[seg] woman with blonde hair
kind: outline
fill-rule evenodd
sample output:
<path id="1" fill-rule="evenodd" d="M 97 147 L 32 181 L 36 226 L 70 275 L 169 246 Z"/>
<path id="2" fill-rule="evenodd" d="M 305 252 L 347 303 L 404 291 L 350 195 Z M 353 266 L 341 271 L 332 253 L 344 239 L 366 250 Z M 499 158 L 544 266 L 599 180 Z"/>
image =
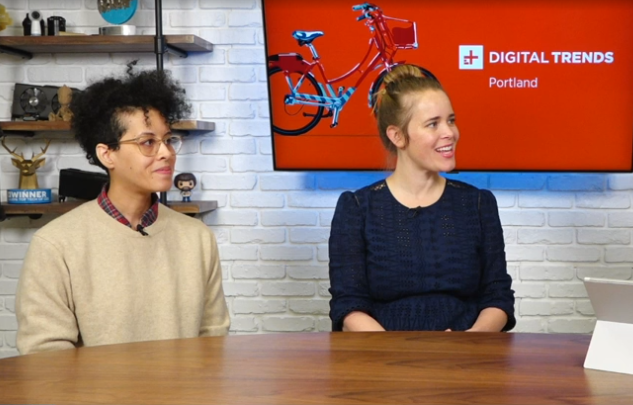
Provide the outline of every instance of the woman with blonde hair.
<path id="1" fill-rule="evenodd" d="M 353 192 L 345 192 L 340 196 L 333 218 L 329 243 L 331 292 L 330 315 L 335 331 L 432 330 L 441 331 L 506 331 L 515 327 L 514 294 L 506 267 L 503 234 L 495 198 L 490 191 L 443 177 L 440 173 L 454 171 L 457 146 L 460 136 L 450 99 L 438 81 L 424 76 L 416 66 L 400 64 L 385 77 L 384 87 L 378 94 L 374 110 L 380 137 L 385 146 L 397 159 L 394 171 L 388 178 Z"/>

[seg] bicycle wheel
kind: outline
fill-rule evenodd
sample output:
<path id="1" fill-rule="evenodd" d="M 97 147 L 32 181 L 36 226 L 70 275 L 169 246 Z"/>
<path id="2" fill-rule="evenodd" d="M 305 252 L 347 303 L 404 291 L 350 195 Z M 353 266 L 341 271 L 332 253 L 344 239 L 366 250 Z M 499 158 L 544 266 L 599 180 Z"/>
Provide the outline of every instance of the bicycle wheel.
<path id="1" fill-rule="evenodd" d="M 373 108 L 377 92 L 381 89 L 385 77 L 389 71 L 387 70 L 383 70 L 374 82 L 370 90 L 369 95 L 368 103 L 370 108 Z M 439 81 L 431 72 L 424 68 L 419 66 L 415 66 L 420 70 L 424 76 L 431 78 L 439 82 Z"/>
<path id="2" fill-rule="evenodd" d="M 323 114 L 324 107 L 322 106 L 299 104 L 289 105 L 284 102 L 289 95 L 289 86 L 283 70 L 278 67 L 270 68 L 268 73 L 271 98 L 270 102 L 272 115 L 271 115 L 273 131 L 281 135 L 295 136 L 303 134 L 314 128 L 320 120 Z M 324 96 L 317 81 L 312 74 L 308 73 L 305 78 L 300 88 L 297 89 L 297 93 L 308 96 L 304 98 L 298 97 L 299 100 L 305 100 L 310 96 Z M 303 73 L 297 72 L 288 72 L 291 81 L 295 86 Z"/>

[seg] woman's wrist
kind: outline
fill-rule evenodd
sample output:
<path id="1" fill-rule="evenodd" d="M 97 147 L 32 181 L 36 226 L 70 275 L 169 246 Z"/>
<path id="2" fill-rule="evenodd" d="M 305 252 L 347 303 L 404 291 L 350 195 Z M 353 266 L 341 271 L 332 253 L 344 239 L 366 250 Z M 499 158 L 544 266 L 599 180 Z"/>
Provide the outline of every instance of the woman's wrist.
<path id="1" fill-rule="evenodd" d="M 473 332 L 500 332 L 506 324 L 508 319 L 507 314 L 501 309 L 493 307 L 489 307 L 482 310 L 473 326 L 466 331 Z"/>
<path id="2" fill-rule="evenodd" d="M 349 332 L 360 331 L 385 331 L 385 329 L 372 317 L 366 313 L 361 311 L 354 311 L 345 316 L 343 323 L 343 331 Z"/>

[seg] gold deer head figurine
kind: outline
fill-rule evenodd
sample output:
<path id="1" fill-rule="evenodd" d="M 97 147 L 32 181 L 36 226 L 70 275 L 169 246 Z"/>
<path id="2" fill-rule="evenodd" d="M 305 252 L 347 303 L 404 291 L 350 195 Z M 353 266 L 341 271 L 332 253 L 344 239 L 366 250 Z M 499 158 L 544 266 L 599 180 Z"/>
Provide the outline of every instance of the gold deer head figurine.
<path id="1" fill-rule="evenodd" d="M 34 152 L 31 159 L 25 159 L 22 153 L 19 154 L 15 153 L 17 147 L 11 150 L 6 146 L 4 136 L 1 141 L 2 146 L 13 156 L 12 161 L 13 165 L 19 169 L 20 169 L 19 186 L 20 189 L 38 189 L 39 187 L 36 174 L 36 170 L 44 165 L 45 161 L 42 157 L 46 152 L 50 144 L 51 140 L 48 140 L 45 147 L 41 149 L 41 153 L 35 154 Z"/>

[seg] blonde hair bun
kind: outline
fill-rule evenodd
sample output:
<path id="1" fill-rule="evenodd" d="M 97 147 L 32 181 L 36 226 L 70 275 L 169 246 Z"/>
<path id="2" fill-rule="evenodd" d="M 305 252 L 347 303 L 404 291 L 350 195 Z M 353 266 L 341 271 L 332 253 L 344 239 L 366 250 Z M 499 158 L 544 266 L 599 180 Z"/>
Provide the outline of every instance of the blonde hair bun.
<path id="1" fill-rule="evenodd" d="M 403 64 L 405 65 L 398 65 L 393 68 L 390 73 L 387 74 L 384 79 L 384 85 L 387 85 L 396 81 L 404 79 L 413 78 L 421 78 L 426 77 L 418 66 Z"/>

